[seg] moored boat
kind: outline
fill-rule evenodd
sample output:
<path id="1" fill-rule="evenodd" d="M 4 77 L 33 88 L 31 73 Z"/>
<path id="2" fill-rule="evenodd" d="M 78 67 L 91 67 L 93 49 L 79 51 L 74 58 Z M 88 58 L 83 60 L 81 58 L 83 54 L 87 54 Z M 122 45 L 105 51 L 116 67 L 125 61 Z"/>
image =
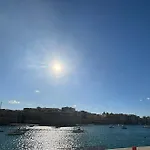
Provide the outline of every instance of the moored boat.
<path id="1" fill-rule="evenodd" d="M 25 133 L 25 131 L 20 131 L 22 130 L 18 131 L 20 130 L 17 130 L 9 132 L 8 131 L 7 135 L 21 135 Z"/>
<path id="2" fill-rule="evenodd" d="M 127 127 L 123 125 L 122 124 L 122 129 L 127 129 Z"/>
<path id="3" fill-rule="evenodd" d="M 21 128 L 17 130 L 24 131 L 25 132 L 31 130 L 28 128 Z"/>
<path id="4" fill-rule="evenodd" d="M 150 128 L 150 126 L 148 125 L 144 125 L 143 128 Z"/>
<path id="5" fill-rule="evenodd" d="M 114 126 L 112 125 L 110 126 L 108 127 L 110 128 L 114 128 Z"/>
<path id="6" fill-rule="evenodd" d="M 34 125 L 29 125 L 29 127 L 34 127 Z"/>
<path id="7" fill-rule="evenodd" d="M 8 132 L 7 135 L 21 135 L 27 132 L 28 131 L 30 130 L 27 128 L 18 128 L 18 129 Z"/>
<path id="8" fill-rule="evenodd" d="M 73 133 L 83 133 L 85 131 L 79 127 L 77 129 L 73 130 Z"/>

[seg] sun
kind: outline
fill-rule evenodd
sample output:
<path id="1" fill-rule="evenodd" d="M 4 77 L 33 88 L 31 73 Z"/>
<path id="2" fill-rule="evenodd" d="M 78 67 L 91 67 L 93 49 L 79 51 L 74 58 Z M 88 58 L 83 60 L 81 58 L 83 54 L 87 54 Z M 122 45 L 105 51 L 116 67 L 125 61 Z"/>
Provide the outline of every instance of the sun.
<path id="1" fill-rule="evenodd" d="M 55 74 L 56 76 L 60 75 L 59 76 L 63 74 L 64 68 L 63 64 L 62 63 L 58 61 L 54 61 L 51 65 L 51 69 L 54 75 Z"/>
<path id="2" fill-rule="evenodd" d="M 62 65 L 60 63 L 57 63 L 53 64 L 52 68 L 54 72 L 58 73 L 62 72 Z"/>
<path id="3" fill-rule="evenodd" d="M 60 77 L 58 78 L 63 77 L 66 75 L 66 72 L 67 74 L 66 69 L 67 69 L 65 64 L 63 64 L 65 63 L 59 60 L 54 60 L 50 62 L 49 65 L 49 70 L 51 74 L 53 77 L 58 77 L 56 78 Z"/>

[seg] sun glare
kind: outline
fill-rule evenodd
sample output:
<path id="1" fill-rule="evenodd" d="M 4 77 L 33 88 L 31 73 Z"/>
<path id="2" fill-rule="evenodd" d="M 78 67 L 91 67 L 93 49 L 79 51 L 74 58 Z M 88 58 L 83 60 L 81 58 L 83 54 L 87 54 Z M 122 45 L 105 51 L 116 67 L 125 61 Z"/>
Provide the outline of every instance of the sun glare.
<path id="1" fill-rule="evenodd" d="M 57 76 L 58 75 L 59 76 L 63 74 L 64 67 L 62 63 L 57 61 L 54 61 L 51 65 L 51 69 L 53 73 Z"/>
<path id="2" fill-rule="evenodd" d="M 54 72 L 58 73 L 62 72 L 62 65 L 58 63 L 55 63 L 52 68 Z"/>

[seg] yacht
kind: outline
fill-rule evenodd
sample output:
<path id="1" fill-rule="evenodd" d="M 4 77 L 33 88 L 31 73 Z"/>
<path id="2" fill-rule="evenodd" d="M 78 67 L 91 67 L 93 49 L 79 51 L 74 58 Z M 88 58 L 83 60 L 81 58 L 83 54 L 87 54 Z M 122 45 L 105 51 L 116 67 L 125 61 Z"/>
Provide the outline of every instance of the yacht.
<path id="1" fill-rule="evenodd" d="M 83 133 L 85 131 L 79 127 L 77 129 L 73 130 L 73 133 Z"/>

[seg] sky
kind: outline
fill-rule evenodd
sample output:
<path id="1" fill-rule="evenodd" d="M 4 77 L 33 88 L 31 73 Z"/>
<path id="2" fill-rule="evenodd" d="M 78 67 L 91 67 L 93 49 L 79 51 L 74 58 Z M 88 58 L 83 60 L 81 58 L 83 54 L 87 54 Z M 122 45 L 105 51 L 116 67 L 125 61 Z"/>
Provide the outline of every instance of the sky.
<path id="1" fill-rule="evenodd" d="M 1 0 L 0 3 L 0 99 L 3 103 L 2 108 L 9 109 L 22 109 L 25 107 L 53 107 L 60 108 L 66 106 L 74 107 L 78 110 L 82 110 L 99 113 L 105 112 L 122 113 L 131 113 L 142 116 L 145 115 L 150 115 L 150 49 L 150 8 L 150 2 L 147 0 L 142 1 L 140 0 L 60 0 L 26 0 L 22 1 L 18 0 Z"/>

